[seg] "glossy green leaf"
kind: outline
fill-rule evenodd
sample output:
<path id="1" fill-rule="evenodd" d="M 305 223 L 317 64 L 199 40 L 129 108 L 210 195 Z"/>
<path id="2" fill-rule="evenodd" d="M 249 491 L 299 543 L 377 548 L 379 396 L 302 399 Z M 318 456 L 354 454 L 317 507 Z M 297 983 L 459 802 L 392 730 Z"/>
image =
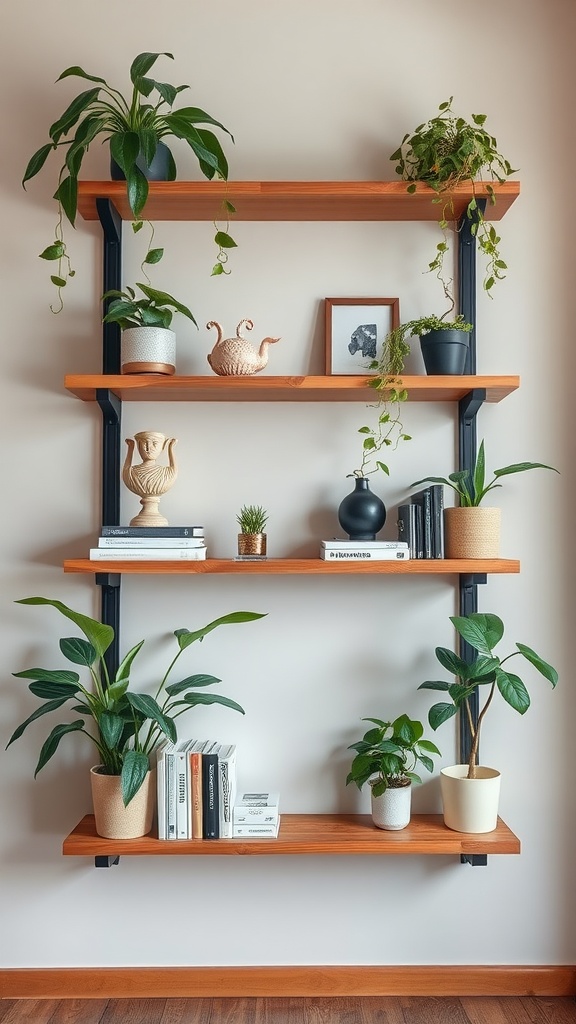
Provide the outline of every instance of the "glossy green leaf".
<path id="1" fill-rule="evenodd" d="M 62 699 L 66 700 L 72 697 L 80 691 L 79 685 L 74 683 L 52 682 L 46 682 L 41 680 L 37 680 L 30 683 L 28 687 L 31 693 L 40 698 L 45 700 Z"/>
<path id="2" fill-rule="evenodd" d="M 121 775 L 122 794 L 124 805 L 127 806 L 141 787 L 150 769 L 148 757 L 140 751 L 131 750 L 127 752 L 124 758 Z"/>
<path id="3" fill-rule="evenodd" d="M 451 616 L 450 619 L 459 634 L 476 650 L 480 653 L 490 657 L 494 648 L 503 636 L 504 628 L 502 620 L 498 616 L 490 614 L 473 613 L 467 617 Z"/>
<path id="4" fill-rule="evenodd" d="M 454 704 L 438 703 L 431 708 L 428 715 L 428 720 L 431 727 L 435 730 L 441 725 L 452 717 L 457 713 L 457 709 Z"/>
<path id="5" fill-rule="evenodd" d="M 28 725 L 45 715 L 60 707 L 69 699 L 69 695 L 56 698 L 41 705 L 22 723 L 18 727 L 9 739 L 6 749 L 17 739 L 23 734 Z"/>
<path id="6" fill-rule="evenodd" d="M 60 601 L 37 597 L 31 597 L 14 602 L 19 604 L 32 605 L 48 605 L 53 607 L 77 625 L 93 646 L 99 656 L 103 656 L 114 639 L 114 631 L 111 627 L 80 613 L 75 612 Z"/>
<path id="7" fill-rule="evenodd" d="M 65 253 L 65 247 L 63 242 L 58 241 L 48 246 L 39 254 L 39 258 L 51 261 L 57 260 L 63 257 Z"/>
<path id="8" fill-rule="evenodd" d="M 505 701 L 515 710 L 520 714 L 524 714 L 528 709 L 530 705 L 530 698 L 524 683 L 519 677 L 511 673 L 506 672 L 500 668 L 496 670 L 496 680 L 498 688 Z"/>
<path id="9" fill-rule="evenodd" d="M 211 622 L 200 630 L 192 631 L 185 629 L 179 629 L 173 632 L 177 639 L 180 650 L 184 650 L 192 643 L 198 640 L 202 640 L 208 633 L 222 625 L 248 622 L 263 618 L 268 613 L 258 613 L 239 611 L 221 617 Z"/>
<path id="10" fill-rule="evenodd" d="M 50 152 L 54 149 L 54 145 L 51 142 L 43 146 L 32 156 L 27 165 L 22 181 L 22 185 L 25 186 L 25 183 L 37 174 L 43 167 Z"/>
<path id="11" fill-rule="evenodd" d="M 73 722 L 59 725 L 54 728 L 46 740 L 41 749 L 38 762 L 33 776 L 36 777 L 39 772 L 51 758 L 56 751 L 63 736 L 69 733 L 82 730 L 84 726 L 84 720 L 77 720 Z"/>
<path id="12" fill-rule="evenodd" d="M 110 750 L 116 750 L 119 742 L 124 730 L 125 723 L 122 717 L 110 711 L 103 711 L 98 718 L 98 726 L 104 744 Z"/>
<path id="13" fill-rule="evenodd" d="M 518 643 L 516 644 L 518 651 L 555 687 L 558 681 L 558 674 L 555 668 L 554 668 L 532 649 L 524 644 Z"/>
<path id="14" fill-rule="evenodd" d="M 147 73 L 161 55 L 173 60 L 173 54 L 168 52 L 143 52 L 136 57 L 132 63 L 130 69 L 130 78 L 133 84 L 137 83 L 138 79 L 147 74 Z"/>
<path id="15" fill-rule="evenodd" d="M 64 638 L 59 641 L 60 649 L 65 657 L 73 663 L 88 667 L 92 666 L 97 657 L 97 653 L 93 645 L 82 638 L 73 637 L 69 638 Z"/>
<path id="16" fill-rule="evenodd" d="M 78 673 L 67 670 L 47 670 L 40 668 L 33 668 L 15 673 L 13 673 L 14 677 L 59 684 L 74 685 L 78 683 L 79 679 Z"/>
<path id="17" fill-rule="evenodd" d="M 228 698 L 216 694 L 198 693 L 187 693 L 182 702 L 191 706 L 219 704 L 245 715 L 244 709 L 236 702 Z"/>
<path id="18" fill-rule="evenodd" d="M 235 247 L 238 245 L 229 234 L 223 231 L 217 231 L 214 238 L 216 244 L 224 248 L 230 248 Z"/>
<path id="19" fill-rule="evenodd" d="M 175 683 L 166 686 L 165 690 L 168 695 L 173 696 L 183 692 L 188 689 L 193 688 L 209 686 L 220 683 L 221 679 L 212 675 L 202 674 L 195 674 Z"/>

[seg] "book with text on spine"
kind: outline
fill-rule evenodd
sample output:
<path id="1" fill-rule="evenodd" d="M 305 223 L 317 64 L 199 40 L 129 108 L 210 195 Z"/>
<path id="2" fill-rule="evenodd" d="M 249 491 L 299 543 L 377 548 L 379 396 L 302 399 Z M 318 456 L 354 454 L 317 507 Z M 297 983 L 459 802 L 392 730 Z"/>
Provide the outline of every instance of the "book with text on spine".
<path id="1" fill-rule="evenodd" d="M 216 748 L 216 742 L 208 740 L 191 741 L 188 750 L 190 795 L 189 806 L 189 830 L 190 838 L 203 839 L 203 805 L 202 782 L 202 760 L 203 754 Z"/>
<path id="2" fill-rule="evenodd" d="M 416 522 L 417 506 L 411 503 L 398 506 L 397 513 L 397 524 L 399 540 L 407 542 L 411 558 L 417 558 L 417 526 Z"/>
<path id="3" fill-rule="evenodd" d="M 114 525 L 105 525 L 101 527 L 101 536 L 106 537 L 140 537 L 173 538 L 202 537 L 204 534 L 204 526 L 177 526 L 155 527 L 138 527 Z"/>
<path id="4" fill-rule="evenodd" d="M 280 826 L 280 817 L 273 823 L 268 824 L 262 823 L 238 824 L 233 826 L 233 838 L 277 838 Z"/>
<path id="5" fill-rule="evenodd" d="M 135 548 L 153 549 L 198 548 L 205 546 L 204 537 L 171 537 L 167 538 L 157 537 L 133 537 L 111 536 L 100 536 L 98 540 L 98 547 L 107 549 L 114 548 L 118 549 Z"/>
<path id="6" fill-rule="evenodd" d="M 321 547 L 326 549 L 343 550 L 349 549 L 392 550 L 405 548 L 409 545 L 404 541 L 399 539 L 396 541 L 382 541 L 378 540 L 370 541 L 338 540 L 321 540 Z"/>
<path id="7" fill-rule="evenodd" d="M 257 793 L 245 793 L 238 797 L 233 808 L 233 825 L 275 824 L 279 817 L 279 792 L 267 792 Z"/>
<path id="8" fill-rule="evenodd" d="M 405 561 L 410 559 L 410 554 L 407 546 L 401 548 L 383 549 L 359 548 L 355 547 L 345 550 L 320 548 L 320 558 L 324 560 L 333 561 Z"/>
<path id="9" fill-rule="evenodd" d="M 233 813 L 236 791 L 236 746 L 232 744 L 220 744 L 216 750 L 218 757 L 219 803 L 219 816 L 220 838 L 232 838 Z"/>
<path id="10" fill-rule="evenodd" d="M 166 740 L 158 747 L 156 752 L 157 770 L 157 820 L 158 838 L 164 840 L 167 838 L 166 793 L 165 753 L 168 748 L 173 746 L 170 742 Z"/>
<path id="11" fill-rule="evenodd" d="M 147 548 L 137 547 L 91 548 L 89 554 L 90 559 L 95 561 L 118 560 L 148 561 L 153 560 L 161 561 L 192 560 L 205 560 L 207 551 L 206 545 L 201 547 L 181 548 Z"/>
<path id="12" fill-rule="evenodd" d="M 219 838 L 219 791 L 218 768 L 218 756 L 215 751 L 216 743 L 210 752 L 202 753 L 202 788 L 203 810 L 203 838 L 206 840 Z"/>

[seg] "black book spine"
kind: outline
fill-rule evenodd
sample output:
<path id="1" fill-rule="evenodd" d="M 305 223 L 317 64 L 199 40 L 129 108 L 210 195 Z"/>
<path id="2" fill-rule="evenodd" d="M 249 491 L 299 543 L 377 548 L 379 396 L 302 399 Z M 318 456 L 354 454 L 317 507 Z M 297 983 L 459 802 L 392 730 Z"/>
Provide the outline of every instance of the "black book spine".
<path id="1" fill-rule="evenodd" d="M 422 526 L 421 527 L 421 542 L 419 542 L 419 549 L 422 553 L 417 557 L 428 559 L 433 557 L 432 550 L 432 526 L 431 493 L 430 488 L 426 488 L 412 496 L 412 500 L 420 510 Z"/>
<path id="2" fill-rule="evenodd" d="M 432 522 L 432 549 L 434 558 L 444 558 L 444 487 L 440 484 L 430 486 L 431 496 Z"/>
<path id="3" fill-rule="evenodd" d="M 219 829 L 219 791 L 218 768 L 218 757 L 216 753 L 207 753 L 202 755 L 202 780 L 203 802 L 203 839 L 218 839 L 220 834 Z"/>
<path id="4" fill-rule="evenodd" d="M 195 526 L 167 527 L 128 527 L 115 525 L 111 526 L 101 526 L 101 537 L 172 537 L 176 538 L 195 537 L 201 537 L 204 533 L 204 528 Z"/>
<path id="5" fill-rule="evenodd" d="M 397 512 L 397 518 L 398 540 L 408 544 L 411 559 L 418 557 L 417 552 L 416 527 L 416 506 L 413 504 L 405 504 L 398 507 Z"/>

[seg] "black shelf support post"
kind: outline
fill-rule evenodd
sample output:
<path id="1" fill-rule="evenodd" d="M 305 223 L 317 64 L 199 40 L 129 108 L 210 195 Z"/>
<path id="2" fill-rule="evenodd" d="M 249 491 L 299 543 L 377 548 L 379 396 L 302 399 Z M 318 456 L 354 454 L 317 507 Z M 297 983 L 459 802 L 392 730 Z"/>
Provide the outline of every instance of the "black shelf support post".
<path id="1" fill-rule="evenodd" d="M 476 238 L 472 228 L 474 221 L 464 213 L 457 227 L 458 249 L 459 311 L 467 322 L 473 324 L 473 329 L 470 333 L 469 348 L 464 374 L 476 375 Z M 477 445 L 476 416 L 486 398 L 485 389 L 474 389 L 459 402 L 458 417 L 458 456 L 459 470 L 472 470 L 476 459 Z M 465 616 L 478 610 L 478 585 L 486 582 L 486 574 L 461 574 L 459 578 L 459 615 Z M 471 747 L 471 737 L 468 721 L 465 714 L 461 712 L 459 722 L 460 746 L 460 763 L 467 763 Z M 461 854 L 461 862 L 476 866 L 486 866 L 487 855 Z M 473 662 L 476 652 L 462 639 L 460 645 L 460 656 L 468 663 Z M 469 699 L 473 721 L 477 720 L 479 712 L 479 701 L 477 692 Z M 483 213 L 485 207 L 485 200 L 477 203 Z"/>
<path id="2" fill-rule="evenodd" d="M 101 520 L 103 525 L 117 525 L 120 521 L 120 462 L 121 440 L 121 401 L 108 388 L 97 389 L 96 399 L 102 413 L 102 481 Z M 116 209 L 109 200 L 100 198 L 95 202 L 103 233 L 103 290 L 120 289 L 122 265 L 122 221 Z M 115 676 L 119 663 L 120 590 L 121 576 L 116 573 L 96 573 L 96 582 L 101 588 L 101 618 L 104 623 L 113 627 L 115 632 L 115 640 L 105 654 L 106 665 L 111 676 Z M 120 330 L 118 324 L 102 324 L 102 368 L 105 375 L 120 373 Z"/>

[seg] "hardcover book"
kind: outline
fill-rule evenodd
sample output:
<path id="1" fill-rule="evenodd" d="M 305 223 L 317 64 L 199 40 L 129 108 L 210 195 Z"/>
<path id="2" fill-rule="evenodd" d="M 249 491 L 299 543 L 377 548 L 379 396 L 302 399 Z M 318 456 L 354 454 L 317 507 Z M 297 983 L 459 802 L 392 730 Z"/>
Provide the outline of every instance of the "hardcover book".
<path id="1" fill-rule="evenodd" d="M 148 549 L 197 548 L 205 546 L 204 537 L 133 537 L 111 536 L 100 536 L 98 540 L 98 547 L 109 549 L 141 548 Z"/>
<path id="2" fill-rule="evenodd" d="M 219 806 L 220 838 L 232 838 L 233 809 L 236 792 L 236 746 L 232 744 L 220 744 L 216 750 L 218 757 Z"/>
<path id="3" fill-rule="evenodd" d="M 204 534 L 204 527 L 200 526 L 177 526 L 155 527 L 138 527 L 114 525 L 101 526 L 101 537 L 140 537 L 173 538 L 202 537 Z"/>
<path id="4" fill-rule="evenodd" d="M 202 788 L 203 810 L 203 836 L 204 840 L 219 838 L 219 792 L 218 769 L 218 754 L 212 749 L 209 753 L 202 753 Z"/>
<path id="5" fill-rule="evenodd" d="M 257 825 L 265 824 L 272 825 L 276 823 L 279 817 L 279 792 L 265 793 L 244 793 L 237 800 L 233 809 L 233 825 Z"/>
<path id="6" fill-rule="evenodd" d="M 409 560 L 410 554 L 407 546 L 392 548 L 379 548 L 373 549 L 369 547 L 362 548 L 355 546 L 345 550 L 320 548 L 320 559 L 332 561 L 338 560 L 342 561 L 346 560 L 365 561 L 404 561 Z"/>
<path id="7" fill-rule="evenodd" d="M 422 532 L 421 545 L 422 554 L 417 556 L 428 559 L 432 557 L 432 526 L 431 495 L 430 486 L 412 495 L 412 502 L 418 506 L 421 510 L 421 528 Z"/>
<path id="8" fill-rule="evenodd" d="M 106 548 L 91 548 L 89 554 L 90 560 L 134 560 L 148 561 L 153 560 L 205 560 L 207 550 L 205 545 L 198 547 L 184 548 L 180 547 L 174 548 L 114 547 Z"/>
<path id="9" fill-rule="evenodd" d="M 397 510 L 397 524 L 399 540 L 403 541 L 407 543 L 411 558 L 417 558 L 417 525 L 416 520 L 417 506 L 412 503 L 400 505 Z"/>
<path id="10" fill-rule="evenodd" d="M 405 548 L 409 545 L 404 541 L 400 539 L 396 541 L 382 541 L 378 540 L 372 541 L 321 540 L 321 548 L 339 550 L 356 549 L 369 549 L 371 550 L 388 549 L 392 550 Z"/>
<path id="11" fill-rule="evenodd" d="M 278 817 L 274 823 L 264 823 L 234 824 L 233 829 L 233 838 L 277 838 L 280 826 L 280 817 Z"/>
<path id="12" fill-rule="evenodd" d="M 444 486 L 441 484 L 435 484 L 430 486 L 431 498 L 432 530 L 432 541 L 433 557 L 438 558 L 444 558 Z"/>

